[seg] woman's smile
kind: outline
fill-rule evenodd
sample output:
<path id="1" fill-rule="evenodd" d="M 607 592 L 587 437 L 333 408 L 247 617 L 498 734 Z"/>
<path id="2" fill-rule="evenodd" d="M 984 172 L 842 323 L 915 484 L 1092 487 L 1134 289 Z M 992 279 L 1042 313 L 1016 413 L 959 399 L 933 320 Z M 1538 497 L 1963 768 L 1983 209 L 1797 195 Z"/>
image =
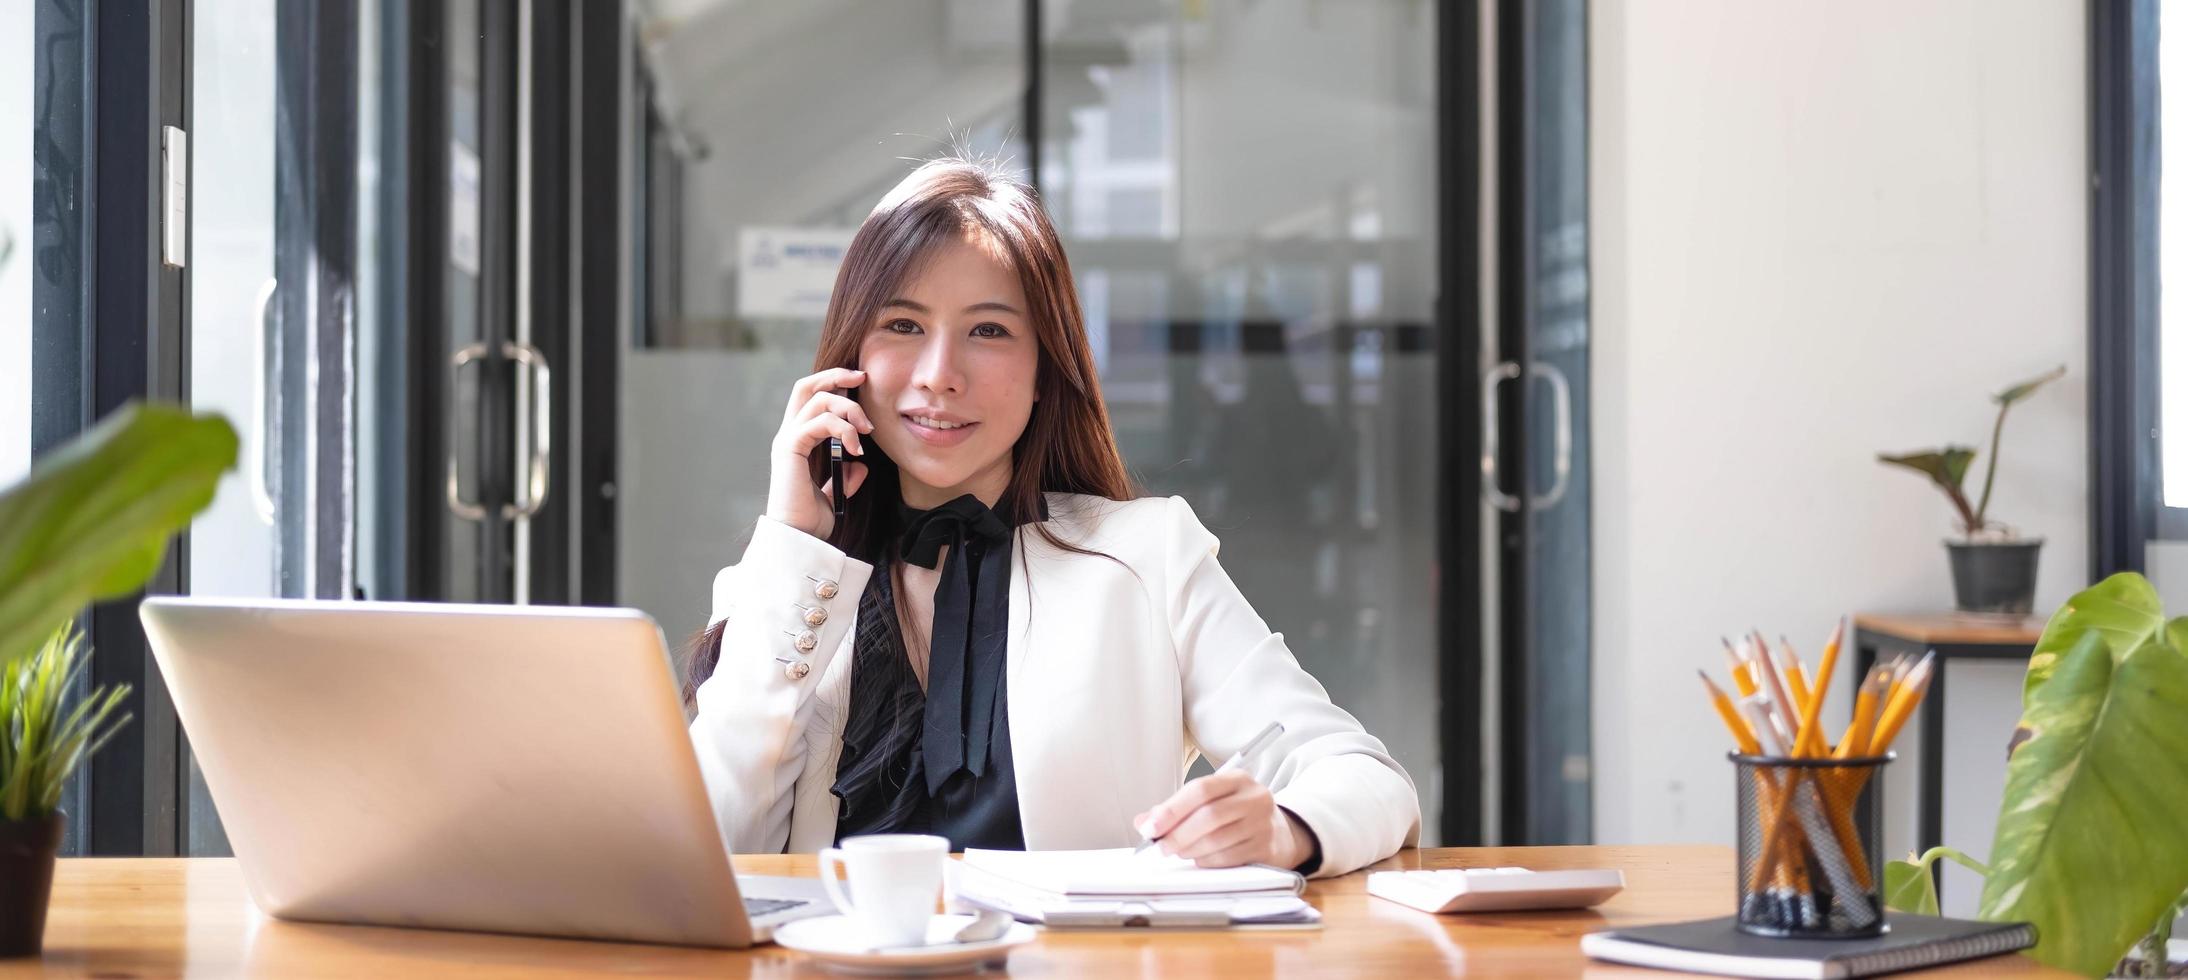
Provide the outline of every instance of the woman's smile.
<path id="1" fill-rule="evenodd" d="M 948 413 L 930 412 L 907 412 L 899 415 L 907 430 L 926 445 L 939 448 L 954 447 L 970 439 L 979 423 L 961 419 Z"/>

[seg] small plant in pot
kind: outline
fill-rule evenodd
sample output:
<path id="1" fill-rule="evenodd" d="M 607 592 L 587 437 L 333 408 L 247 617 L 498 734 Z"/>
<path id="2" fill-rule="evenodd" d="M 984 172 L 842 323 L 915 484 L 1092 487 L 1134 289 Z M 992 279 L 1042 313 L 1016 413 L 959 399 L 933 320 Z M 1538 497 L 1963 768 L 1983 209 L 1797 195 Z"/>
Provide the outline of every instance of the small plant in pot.
<path id="1" fill-rule="evenodd" d="M 131 595 L 154 575 L 168 551 L 168 539 L 211 501 L 222 473 L 232 467 L 238 450 L 235 432 L 224 420 L 169 407 L 127 405 L 77 439 L 40 459 L 25 480 L 0 492 L 0 959 L 40 953 L 53 871 L 65 821 L 58 809 L 62 789 L 76 769 L 127 723 L 128 687 L 102 688 L 78 698 L 73 690 L 89 666 L 88 651 L 74 631 L 74 618 L 90 601 Z"/>
<path id="2" fill-rule="evenodd" d="M 37 651 L 0 669 L 0 719 L 7 720 L 7 731 L 0 738 L 0 957 L 35 954 L 41 947 L 46 896 L 64 824 L 58 801 L 69 776 L 131 719 L 118 711 L 131 689 L 126 685 L 97 689 L 71 707 L 63 702 L 90 664 L 72 622 L 55 630 Z"/>
<path id="3" fill-rule="evenodd" d="M 1991 397 L 1998 407 L 1981 495 L 1971 506 L 1962 484 L 1978 453 L 1973 447 L 1958 445 L 1897 455 L 1879 454 L 1879 461 L 1923 474 L 1946 495 L 1954 509 L 1961 537 L 1945 541 L 1952 571 L 1957 609 L 1968 612 L 2026 615 L 2032 610 L 2041 539 L 2023 539 L 2016 530 L 1990 516 L 1989 508 L 1996 475 L 2003 427 L 2009 408 L 2065 374 L 2064 366 L 2010 387 Z"/>

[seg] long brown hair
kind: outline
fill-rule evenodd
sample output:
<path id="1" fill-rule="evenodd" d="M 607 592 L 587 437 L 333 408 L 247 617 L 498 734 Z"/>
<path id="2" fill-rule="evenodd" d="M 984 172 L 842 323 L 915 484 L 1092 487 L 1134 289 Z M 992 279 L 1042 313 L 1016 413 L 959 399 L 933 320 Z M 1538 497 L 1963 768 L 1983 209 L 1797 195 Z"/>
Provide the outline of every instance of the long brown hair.
<path id="1" fill-rule="evenodd" d="M 993 162 L 951 156 L 922 164 L 882 198 L 856 232 L 841 262 L 812 368 L 858 368 L 861 347 L 881 308 L 936 250 L 969 234 L 982 236 L 1009 260 L 1019 278 L 1039 352 L 1034 410 L 1012 450 L 1013 473 L 995 509 L 1012 525 L 1031 525 L 1050 545 L 1075 554 L 1097 554 L 1059 537 L 1043 520 L 1043 493 L 1062 492 L 1126 501 L 1140 495 L 1119 453 L 1102 394 L 1068 258 L 1036 192 Z M 865 442 L 868 475 L 827 540 L 847 554 L 877 565 L 876 573 L 902 574 L 888 550 L 901 493 L 897 468 L 871 439 Z M 686 701 L 715 669 L 724 625 L 718 621 L 694 638 L 687 658 Z M 817 450 L 810 463 L 816 484 L 824 477 L 825 457 Z"/>

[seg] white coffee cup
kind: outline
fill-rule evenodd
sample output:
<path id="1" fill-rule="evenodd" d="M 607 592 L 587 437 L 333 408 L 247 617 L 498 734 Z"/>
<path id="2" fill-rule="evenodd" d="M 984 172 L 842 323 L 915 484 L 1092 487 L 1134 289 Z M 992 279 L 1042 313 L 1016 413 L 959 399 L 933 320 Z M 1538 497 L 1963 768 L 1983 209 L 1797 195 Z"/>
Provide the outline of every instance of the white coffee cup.
<path id="1" fill-rule="evenodd" d="M 818 853 L 819 875 L 833 903 L 852 923 L 864 941 L 874 946 L 923 945 L 930 922 L 935 913 L 950 845 L 946 838 L 928 835 L 886 834 L 845 838 L 839 848 L 825 848 Z M 842 867 L 845 880 L 839 881 L 837 867 Z"/>

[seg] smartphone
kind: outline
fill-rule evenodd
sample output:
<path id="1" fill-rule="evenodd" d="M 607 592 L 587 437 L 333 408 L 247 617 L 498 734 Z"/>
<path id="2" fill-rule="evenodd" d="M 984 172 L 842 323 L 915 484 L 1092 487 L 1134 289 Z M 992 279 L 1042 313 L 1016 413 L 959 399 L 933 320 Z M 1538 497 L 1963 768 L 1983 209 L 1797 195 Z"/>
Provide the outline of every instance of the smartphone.
<path id="1" fill-rule="evenodd" d="M 845 489 L 844 468 L 846 457 L 846 448 L 841 438 L 831 436 L 828 440 L 828 462 L 834 520 L 840 523 L 847 516 L 847 502 Z M 855 398 L 855 388 L 839 390 L 846 397 Z"/>
<path id="2" fill-rule="evenodd" d="M 832 500 L 834 519 L 839 522 L 846 518 L 847 512 L 844 478 L 845 445 L 839 437 L 830 437 L 828 441 L 829 459 L 829 470 L 832 492 Z"/>

